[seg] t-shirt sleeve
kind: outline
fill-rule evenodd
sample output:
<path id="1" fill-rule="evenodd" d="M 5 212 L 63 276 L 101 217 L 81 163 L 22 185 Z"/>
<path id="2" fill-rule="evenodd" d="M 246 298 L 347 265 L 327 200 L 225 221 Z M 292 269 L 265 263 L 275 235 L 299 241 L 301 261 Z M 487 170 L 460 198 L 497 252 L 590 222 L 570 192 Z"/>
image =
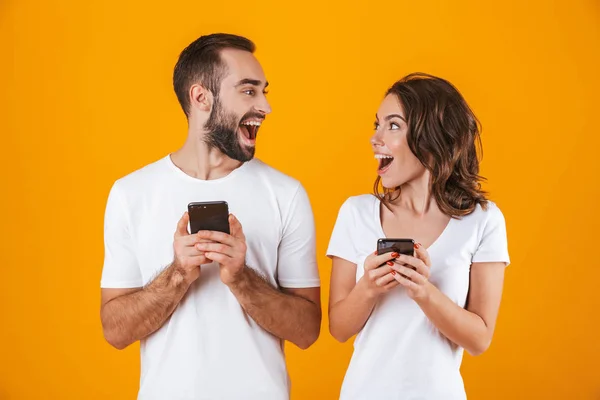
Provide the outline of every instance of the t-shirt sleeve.
<path id="1" fill-rule="evenodd" d="M 105 211 L 104 230 L 104 243 L 105 253 L 101 281 L 101 288 L 126 288 L 143 287 L 143 282 L 141 272 L 137 262 L 133 247 L 132 239 L 130 235 L 128 213 L 117 183 L 114 184 L 109 194 Z"/>
<path id="2" fill-rule="evenodd" d="M 486 211 L 487 217 L 483 229 L 483 233 L 478 246 L 472 258 L 472 262 L 504 262 L 508 266 L 510 262 L 508 251 L 506 227 L 504 217 L 500 209 L 494 204 L 490 202 Z"/>
<path id="3" fill-rule="evenodd" d="M 353 213 L 353 207 L 350 198 L 344 202 L 339 211 L 336 222 L 332 233 L 327 251 L 327 256 L 331 258 L 335 256 L 344 259 L 358 265 L 358 256 L 354 240 L 355 228 L 356 223 Z"/>
<path id="4" fill-rule="evenodd" d="M 277 278 L 279 286 L 287 288 L 299 288 L 320 287 L 319 273 L 316 258 L 316 238 L 314 218 L 308 195 L 300 184 L 284 218 L 282 237 L 278 250 Z"/>

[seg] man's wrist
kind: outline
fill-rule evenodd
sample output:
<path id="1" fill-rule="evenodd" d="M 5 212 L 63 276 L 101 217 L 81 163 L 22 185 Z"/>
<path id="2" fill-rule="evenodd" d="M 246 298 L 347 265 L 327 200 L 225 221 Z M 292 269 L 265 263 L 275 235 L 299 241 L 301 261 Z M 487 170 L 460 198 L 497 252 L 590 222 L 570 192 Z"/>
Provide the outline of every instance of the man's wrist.
<path id="1" fill-rule="evenodd" d="M 171 265 L 171 269 L 170 273 L 168 277 L 168 283 L 170 287 L 175 287 L 188 286 L 192 283 L 188 272 L 175 260 Z"/>
<path id="2" fill-rule="evenodd" d="M 249 274 L 250 272 L 250 268 L 244 264 L 235 274 L 232 274 L 231 279 L 227 284 L 232 290 L 242 287 L 248 283 Z"/>

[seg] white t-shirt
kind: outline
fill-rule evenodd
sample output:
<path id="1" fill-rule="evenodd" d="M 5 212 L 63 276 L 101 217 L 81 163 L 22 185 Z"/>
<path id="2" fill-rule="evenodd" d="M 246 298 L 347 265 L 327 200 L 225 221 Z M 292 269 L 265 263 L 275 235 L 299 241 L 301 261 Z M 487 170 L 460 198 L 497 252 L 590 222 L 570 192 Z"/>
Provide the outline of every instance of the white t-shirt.
<path id="1" fill-rule="evenodd" d="M 178 222 L 190 202 L 226 200 L 230 210 L 241 222 L 247 242 L 247 265 L 259 271 L 275 286 L 290 288 L 318 287 L 320 283 L 316 261 L 314 218 L 307 194 L 299 182 L 255 159 L 242 165 L 223 178 L 212 180 L 199 180 L 184 174 L 168 156 L 116 181 L 109 194 L 105 218 L 105 259 L 101 282 L 101 288 L 126 288 L 141 287 L 155 278 L 173 259 L 173 236 Z M 289 398 L 289 381 L 283 351 L 283 342 L 263 329 L 247 315 L 226 285 L 221 282 L 217 263 L 203 265 L 199 279 L 192 285 L 172 315 L 162 327 L 141 342 L 141 374 L 138 400 L 241 399 L 279 400 Z"/>
<path id="2" fill-rule="evenodd" d="M 355 339 L 353 355 L 342 386 L 340 399 L 347 400 L 413 399 L 442 400 L 465 399 L 466 395 L 460 371 L 463 349 L 453 344 L 440 333 L 402 287 L 396 287 L 379 299 L 365 325 Z M 470 264 L 476 262 L 509 262 L 504 216 L 494 203 L 490 202 L 486 212 L 479 205 L 473 213 L 459 220 L 452 219 L 439 237 L 427 250 L 431 259 L 430 281 L 460 307 L 464 308 L 469 288 Z M 364 195 L 349 198 L 341 207 L 327 252 L 327 256 L 336 256 L 357 264 L 356 281 L 364 274 L 364 259 L 376 250 L 377 240 L 385 237 L 380 220 L 380 201 L 372 195 Z"/>

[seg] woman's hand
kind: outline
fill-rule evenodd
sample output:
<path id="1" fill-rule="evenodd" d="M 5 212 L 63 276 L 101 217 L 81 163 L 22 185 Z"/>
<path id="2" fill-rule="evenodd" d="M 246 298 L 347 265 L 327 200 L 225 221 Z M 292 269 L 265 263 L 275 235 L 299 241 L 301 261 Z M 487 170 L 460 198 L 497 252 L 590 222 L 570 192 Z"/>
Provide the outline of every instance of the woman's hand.
<path id="1" fill-rule="evenodd" d="M 415 257 L 402 254 L 397 256 L 395 262 L 390 268 L 397 273 L 393 276 L 397 283 L 406 288 L 408 296 L 415 300 L 421 300 L 428 297 L 431 286 L 432 286 L 428 279 L 430 275 L 431 261 L 428 253 L 423 246 L 417 243 L 415 246 Z"/>
<path id="2" fill-rule="evenodd" d="M 397 253 L 385 253 L 379 256 L 376 252 L 366 257 L 364 264 L 364 274 L 361 280 L 369 297 L 374 298 L 378 297 L 401 283 L 394 279 L 397 274 L 393 269 L 394 259 L 400 255 Z"/>

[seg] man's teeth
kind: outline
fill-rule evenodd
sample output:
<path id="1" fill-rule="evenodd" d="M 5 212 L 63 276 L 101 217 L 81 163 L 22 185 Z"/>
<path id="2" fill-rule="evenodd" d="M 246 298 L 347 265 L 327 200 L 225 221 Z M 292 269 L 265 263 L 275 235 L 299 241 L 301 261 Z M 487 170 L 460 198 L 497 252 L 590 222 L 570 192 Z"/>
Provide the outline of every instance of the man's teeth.
<path id="1" fill-rule="evenodd" d="M 248 122 L 243 122 L 242 125 L 246 125 L 261 126 L 261 122 L 255 121 L 246 121 Z"/>
<path id="2" fill-rule="evenodd" d="M 387 158 L 392 159 L 393 157 L 388 155 L 378 154 L 376 154 L 375 157 L 377 159 L 382 159 Z"/>

